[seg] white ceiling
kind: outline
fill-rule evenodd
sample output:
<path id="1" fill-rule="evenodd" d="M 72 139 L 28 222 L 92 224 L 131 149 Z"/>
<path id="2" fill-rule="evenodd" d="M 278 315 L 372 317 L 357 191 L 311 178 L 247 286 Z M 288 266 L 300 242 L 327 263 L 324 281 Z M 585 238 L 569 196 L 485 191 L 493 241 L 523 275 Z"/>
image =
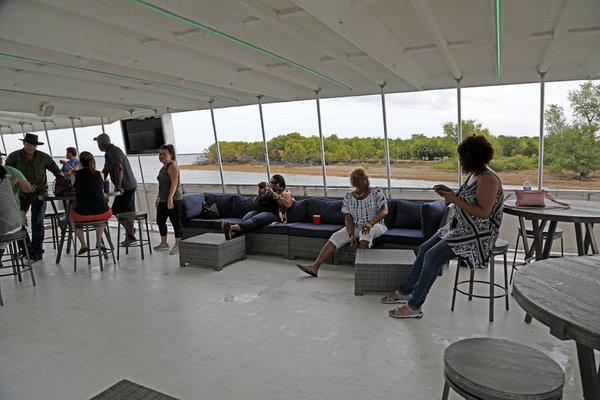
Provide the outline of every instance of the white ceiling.
<path id="1" fill-rule="evenodd" d="M 501 75 L 496 74 L 495 0 L 149 0 L 145 5 L 136 0 L 6 0 L 0 2 L 0 124 L 3 133 L 21 132 L 21 121 L 25 130 L 42 130 L 41 117 L 36 116 L 42 103 L 55 104 L 55 114 L 47 128 L 72 126 L 68 116 L 77 116 L 76 125 L 98 125 L 102 116 L 107 123 L 125 117 L 208 108 L 210 98 L 215 108 L 257 103 L 257 95 L 264 95 L 263 102 L 273 102 L 312 99 L 318 87 L 322 98 L 380 93 L 379 83 L 386 82 L 387 93 L 452 88 L 462 75 L 462 87 L 538 82 L 540 70 L 547 70 L 546 81 L 574 80 L 600 77 L 600 0 L 501 0 Z M 217 33 L 198 29 L 197 23 L 245 42 L 236 44 Z M 248 44 L 273 53 L 269 55 L 248 48 Z M 163 10 L 149 10 L 147 4 Z"/>

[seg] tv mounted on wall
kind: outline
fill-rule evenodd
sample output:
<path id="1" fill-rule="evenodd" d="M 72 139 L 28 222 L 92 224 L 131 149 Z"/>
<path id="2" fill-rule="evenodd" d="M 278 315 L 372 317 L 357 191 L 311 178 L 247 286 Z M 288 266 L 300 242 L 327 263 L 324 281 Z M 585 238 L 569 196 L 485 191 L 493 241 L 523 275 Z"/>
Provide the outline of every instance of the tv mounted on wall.
<path id="1" fill-rule="evenodd" d="M 162 120 L 160 116 L 144 118 L 121 120 L 122 132 L 127 155 L 128 154 L 152 154 L 158 153 L 161 146 L 165 144 Z"/>

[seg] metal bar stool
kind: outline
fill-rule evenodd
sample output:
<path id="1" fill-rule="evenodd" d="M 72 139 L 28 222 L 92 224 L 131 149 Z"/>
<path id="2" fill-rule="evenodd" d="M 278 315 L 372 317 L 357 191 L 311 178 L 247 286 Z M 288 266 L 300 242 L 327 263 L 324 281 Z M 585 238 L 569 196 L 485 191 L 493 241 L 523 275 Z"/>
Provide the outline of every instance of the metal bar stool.
<path id="1" fill-rule="evenodd" d="M 518 270 L 516 263 L 516 259 L 520 241 L 524 242 L 523 237 L 523 233 L 520 225 L 518 228 L 518 232 L 513 259 L 511 272 L 510 279 L 511 284 L 515 270 Z M 555 232 L 553 236 L 553 240 L 559 239 L 560 241 L 561 257 L 564 257 L 564 242 L 563 237 L 564 229 L 557 227 Z M 533 257 L 533 242 L 529 249 L 525 249 L 524 261 L 523 265 L 526 265 Z M 527 238 L 531 239 L 534 237 L 533 230 L 531 227 L 527 227 L 526 232 Z M 545 242 L 548 236 L 548 230 L 547 228 L 542 231 L 542 238 Z"/>
<path id="2" fill-rule="evenodd" d="M 59 233 L 60 221 L 65 216 L 64 212 L 60 212 L 56 213 L 55 212 L 52 212 L 45 214 L 44 219 L 50 222 L 51 235 L 49 237 L 45 238 L 44 243 L 52 243 L 53 249 L 57 248 L 60 237 Z"/>
<path id="3" fill-rule="evenodd" d="M 147 213 L 137 212 L 126 212 L 124 213 L 117 214 L 118 226 L 117 237 L 120 238 L 121 222 L 125 222 L 130 221 L 137 222 L 139 235 L 139 240 L 131 244 L 128 239 L 121 243 L 117 243 L 117 260 L 120 260 L 120 247 L 125 247 L 126 254 L 129 254 L 129 247 L 138 247 L 140 248 L 142 260 L 144 260 L 144 245 L 147 244 L 149 249 L 150 254 L 152 254 L 152 249 Z M 144 221 L 146 230 L 147 239 L 143 239 L 142 221 Z"/>
<path id="4" fill-rule="evenodd" d="M 457 292 L 468 296 L 468 300 L 471 301 L 473 297 L 489 299 L 489 321 L 493 323 L 494 313 L 494 299 L 504 297 L 506 310 L 509 310 L 508 269 L 507 256 L 509 245 L 507 241 L 498 238 L 491 252 L 489 267 L 489 281 L 477 280 L 474 279 L 474 269 L 470 269 L 470 276 L 469 280 L 459 281 L 460 266 L 461 258 L 458 258 L 457 268 L 453 290 L 451 307 L 451 311 L 454 311 L 455 301 Z M 495 257 L 502 254 L 504 263 L 504 286 L 495 283 Z M 489 286 L 489 295 L 486 296 L 473 294 L 473 289 L 474 283 L 481 283 Z M 458 286 L 469 283 L 469 288 L 468 292 L 462 291 Z M 494 291 L 496 287 L 502 290 L 501 294 L 495 295 Z"/>
<path id="5" fill-rule="evenodd" d="M 17 232 L 0 236 L 0 248 L 6 248 L 5 254 L 3 254 L 2 261 L 0 269 L 11 268 L 12 272 L 0 273 L 0 277 L 5 276 L 17 276 L 19 281 L 22 282 L 22 273 L 29 271 L 33 286 L 36 286 L 36 283 L 27 245 L 27 232 L 25 228 L 23 228 Z M 4 267 L 5 258 L 7 258 L 10 265 L 9 267 Z M 23 250 L 23 254 L 20 253 L 19 247 L 19 243 L 21 243 Z M 0 294 L 0 306 L 4 304 Z"/>
<path id="6" fill-rule="evenodd" d="M 103 271 L 103 258 L 108 261 L 108 253 L 111 253 L 114 265 L 116 262 L 114 252 L 114 246 L 111 239 L 108 221 L 96 221 L 98 222 L 73 223 L 73 231 L 76 229 L 81 229 L 85 235 L 88 248 L 87 254 L 77 255 L 77 239 L 73 239 L 74 253 L 74 271 L 77 271 L 77 258 L 87 258 L 88 266 L 91 265 L 91 258 L 97 256 L 99 261 L 101 271 Z M 108 243 L 109 247 L 103 246 L 102 235 L 97 235 L 97 228 L 103 227 L 103 233 Z M 92 248 L 90 245 L 90 231 L 96 232 L 96 247 Z"/>

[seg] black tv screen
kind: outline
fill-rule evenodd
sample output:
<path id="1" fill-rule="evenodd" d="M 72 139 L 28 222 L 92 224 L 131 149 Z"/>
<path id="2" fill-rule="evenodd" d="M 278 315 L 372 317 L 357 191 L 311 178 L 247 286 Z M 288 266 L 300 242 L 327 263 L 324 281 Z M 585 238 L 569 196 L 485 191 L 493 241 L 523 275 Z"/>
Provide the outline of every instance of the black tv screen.
<path id="1" fill-rule="evenodd" d="M 150 117 L 146 118 L 122 120 L 121 122 L 124 141 L 127 154 L 158 153 L 161 146 L 165 144 L 164 136 L 163 132 L 162 121 L 160 117 Z"/>

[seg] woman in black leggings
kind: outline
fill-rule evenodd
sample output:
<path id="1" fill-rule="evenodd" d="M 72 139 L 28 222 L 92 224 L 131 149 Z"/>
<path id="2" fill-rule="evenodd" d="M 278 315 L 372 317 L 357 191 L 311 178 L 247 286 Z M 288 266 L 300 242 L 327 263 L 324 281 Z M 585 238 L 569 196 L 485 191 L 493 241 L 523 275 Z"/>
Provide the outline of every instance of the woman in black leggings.
<path id="1" fill-rule="evenodd" d="M 181 240 L 182 232 L 181 218 L 182 200 L 179 178 L 179 170 L 173 145 L 167 144 L 160 147 L 159 159 L 163 166 L 160 171 L 157 178 L 159 182 L 159 192 L 156 204 L 157 210 L 156 222 L 159 228 L 161 239 L 161 243 L 153 248 L 158 251 L 164 251 L 169 250 L 169 246 L 167 242 L 167 228 L 166 221 L 168 217 L 173 227 L 176 241 L 174 246 L 170 249 L 169 254 L 174 255 L 178 254 L 178 248 Z"/>

